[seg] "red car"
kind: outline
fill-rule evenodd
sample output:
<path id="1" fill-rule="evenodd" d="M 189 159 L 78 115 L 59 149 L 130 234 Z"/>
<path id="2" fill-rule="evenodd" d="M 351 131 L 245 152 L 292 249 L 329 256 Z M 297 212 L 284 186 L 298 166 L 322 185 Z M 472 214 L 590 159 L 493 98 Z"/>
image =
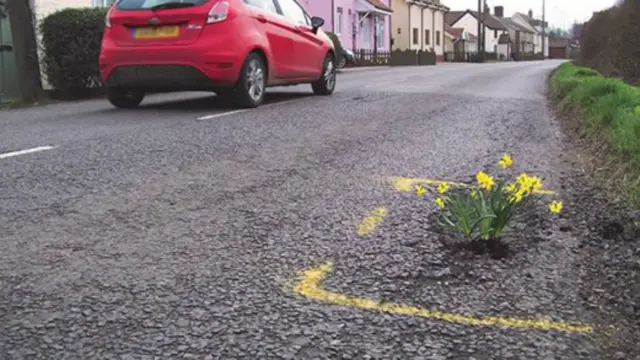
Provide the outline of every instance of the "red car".
<path id="1" fill-rule="evenodd" d="M 146 93 L 178 91 L 212 91 L 242 107 L 257 107 L 263 102 L 266 87 L 310 83 L 315 94 L 328 95 L 333 93 L 336 82 L 334 47 L 329 37 L 321 29 L 324 19 L 310 16 L 295 0 L 120 0 L 108 10 L 99 60 L 101 77 L 107 87 L 109 101 L 118 108 L 134 108 L 140 104 Z"/>

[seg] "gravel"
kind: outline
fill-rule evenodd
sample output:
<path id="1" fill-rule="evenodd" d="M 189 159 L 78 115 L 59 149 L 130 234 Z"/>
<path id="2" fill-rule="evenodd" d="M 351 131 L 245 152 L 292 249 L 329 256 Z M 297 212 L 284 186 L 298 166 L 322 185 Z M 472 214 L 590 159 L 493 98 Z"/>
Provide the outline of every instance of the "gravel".
<path id="1" fill-rule="evenodd" d="M 606 277 L 627 268 L 602 266 L 637 259 L 638 254 L 624 255 L 632 241 L 600 241 L 592 197 L 575 195 L 591 184 L 575 176 L 578 166 L 567 159 L 568 144 L 546 105 L 544 78 L 557 61 L 499 64 L 444 64 L 436 67 L 388 69 L 339 75 L 340 91 L 331 97 L 314 97 L 201 122 L 194 118 L 218 110 L 208 98 L 191 98 L 173 103 L 151 103 L 138 111 L 115 112 L 98 101 L 11 112 L 0 121 L 2 152 L 50 143 L 59 146 L 55 150 L 8 159 L 0 163 L 0 229 L 0 359 L 261 359 L 470 359 L 611 358 L 620 354 L 633 359 L 634 349 L 601 336 L 468 326 L 328 305 L 293 294 L 292 285 L 300 271 L 328 260 L 335 262 L 335 272 L 326 279 L 326 289 L 458 313 L 548 317 L 557 320 L 621 325 L 620 335 L 633 336 L 634 293 L 615 286 L 617 280 Z M 396 192 L 382 180 L 390 176 L 416 176 L 466 181 L 479 169 L 490 169 L 503 152 L 513 153 L 517 169 L 540 174 L 567 204 L 567 212 L 559 222 L 535 219 L 508 237 L 515 254 L 501 261 L 449 253 L 429 222 L 433 207 L 427 200 Z M 356 237 L 355 224 L 377 206 L 389 208 L 389 214 L 372 236 Z M 307 87 L 294 87 L 273 96 L 273 101 L 309 94 Z M 628 299 L 626 314 L 618 299 Z M 603 307 L 604 298 L 616 303 Z"/>

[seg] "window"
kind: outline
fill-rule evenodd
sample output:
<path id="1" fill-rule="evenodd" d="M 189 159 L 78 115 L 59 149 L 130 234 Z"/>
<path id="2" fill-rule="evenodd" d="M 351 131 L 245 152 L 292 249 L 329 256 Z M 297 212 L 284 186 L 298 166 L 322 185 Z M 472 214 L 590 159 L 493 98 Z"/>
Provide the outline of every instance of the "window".
<path id="1" fill-rule="evenodd" d="M 305 25 L 310 25 L 308 22 L 308 18 L 305 12 L 299 4 L 294 0 L 278 0 L 281 9 L 284 16 L 298 24 Z"/>
<path id="2" fill-rule="evenodd" d="M 336 23 L 336 27 L 335 31 L 338 35 L 342 34 L 343 28 L 343 9 L 342 7 L 338 7 L 337 10 Z"/>
<path id="3" fill-rule="evenodd" d="M 161 5 L 166 3 L 175 2 L 175 0 L 118 0 L 117 5 L 118 9 L 128 10 L 132 10 L 149 9 L 155 6 Z M 98 4 L 95 6 L 108 6 L 116 2 L 115 0 L 92 0 L 94 4 Z M 193 6 L 197 6 L 207 1 L 205 0 L 184 0 L 180 2 L 186 4 L 192 4 Z"/>
<path id="4" fill-rule="evenodd" d="M 436 31 L 436 46 L 439 46 L 441 41 L 440 38 L 440 31 Z"/>
<path id="5" fill-rule="evenodd" d="M 419 44 L 419 40 L 418 39 L 419 35 L 419 31 L 418 28 L 413 28 L 413 37 L 412 41 L 415 45 Z"/>
<path id="6" fill-rule="evenodd" d="M 245 3 L 251 6 L 265 10 L 269 11 L 270 12 L 277 13 L 277 9 L 273 1 L 274 0 L 244 0 Z"/>
<path id="7" fill-rule="evenodd" d="M 431 38 L 430 30 L 425 30 L 425 45 L 430 45 L 430 36 Z"/>

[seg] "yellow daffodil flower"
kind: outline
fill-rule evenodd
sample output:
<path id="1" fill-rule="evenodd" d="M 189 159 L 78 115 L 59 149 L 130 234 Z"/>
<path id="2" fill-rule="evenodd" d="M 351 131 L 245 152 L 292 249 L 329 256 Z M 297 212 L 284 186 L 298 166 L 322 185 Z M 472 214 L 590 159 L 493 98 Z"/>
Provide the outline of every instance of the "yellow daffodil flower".
<path id="1" fill-rule="evenodd" d="M 501 168 L 505 169 L 512 166 L 513 165 L 513 161 L 510 155 L 506 154 L 504 154 L 498 164 Z"/>
<path id="2" fill-rule="evenodd" d="M 476 176 L 476 179 L 482 188 L 490 191 L 493 188 L 494 182 L 493 178 L 487 174 L 482 171 L 479 171 Z"/>
<path id="3" fill-rule="evenodd" d="M 418 185 L 417 187 L 416 185 L 416 194 L 419 198 L 427 193 L 427 190 L 422 186 Z"/>
<path id="4" fill-rule="evenodd" d="M 449 189 L 449 187 L 447 183 L 443 182 L 441 183 L 440 183 L 437 189 L 438 193 L 442 194 L 446 193 Z"/>
<path id="5" fill-rule="evenodd" d="M 440 208 L 444 208 L 445 206 L 445 202 L 443 198 L 440 197 L 435 200 L 436 205 Z"/>
<path id="6" fill-rule="evenodd" d="M 562 209 L 563 207 L 563 203 L 560 201 L 554 201 L 549 204 L 549 211 L 552 213 L 559 213 Z"/>

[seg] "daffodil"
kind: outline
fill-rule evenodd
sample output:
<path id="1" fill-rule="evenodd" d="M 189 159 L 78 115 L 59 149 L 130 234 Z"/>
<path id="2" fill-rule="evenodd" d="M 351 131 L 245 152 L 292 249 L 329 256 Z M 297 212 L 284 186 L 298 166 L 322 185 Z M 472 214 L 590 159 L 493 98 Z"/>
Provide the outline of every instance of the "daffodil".
<path id="1" fill-rule="evenodd" d="M 417 186 L 416 187 L 416 194 L 419 198 L 427 193 L 427 191 L 423 186 L 419 185 Z"/>
<path id="2" fill-rule="evenodd" d="M 476 179 L 482 188 L 490 191 L 493 188 L 494 182 L 493 178 L 487 174 L 482 171 L 479 171 L 476 176 Z"/>
<path id="3" fill-rule="evenodd" d="M 439 197 L 435 200 L 436 205 L 440 208 L 444 208 L 445 206 L 445 202 L 443 198 Z"/>
<path id="4" fill-rule="evenodd" d="M 510 155 L 506 154 L 504 154 L 498 164 L 501 168 L 505 169 L 512 166 L 513 165 L 513 161 Z"/>
<path id="5" fill-rule="evenodd" d="M 516 183 L 512 183 L 508 185 L 506 190 L 507 190 L 508 193 L 515 193 L 518 189 L 518 185 Z"/>
<path id="6" fill-rule="evenodd" d="M 438 193 L 442 194 L 446 193 L 449 189 L 449 187 L 447 183 L 445 182 L 441 182 L 438 187 L 437 189 Z"/>
<path id="7" fill-rule="evenodd" d="M 563 207 L 563 203 L 560 201 L 554 201 L 549 204 L 549 211 L 552 213 L 559 213 L 562 209 Z"/>

